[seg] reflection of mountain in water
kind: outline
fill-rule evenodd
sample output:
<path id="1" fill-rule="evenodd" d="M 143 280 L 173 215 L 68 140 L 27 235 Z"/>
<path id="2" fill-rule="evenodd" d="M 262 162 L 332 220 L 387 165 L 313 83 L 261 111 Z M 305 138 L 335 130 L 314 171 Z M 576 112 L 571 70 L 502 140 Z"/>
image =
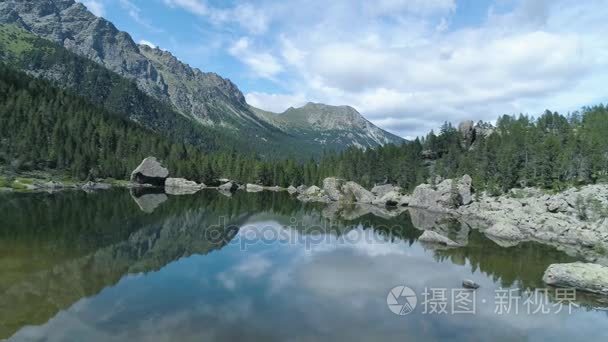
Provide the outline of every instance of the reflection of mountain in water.
<path id="1" fill-rule="evenodd" d="M 226 217 L 229 223 L 237 225 L 249 215 L 246 211 L 229 213 L 202 205 L 206 200 L 199 198 L 175 198 L 151 214 L 141 213 L 127 193 L 122 191 L 90 194 L 79 192 L 18 195 L 1 202 L 0 229 L 0 262 L 3 272 L 0 282 L 0 323 L 0 337 L 8 337 L 23 325 L 44 323 L 59 311 L 66 308 L 81 298 L 96 294 L 103 288 L 114 284 L 126 274 L 154 271 L 177 259 L 194 254 L 206 254 L 225 245 L 237 232 L 233 230 L 219 231 L 221 239 L 210 241 L 207 237 L 209 229 L 215 229 L 220 216 Z M 205 198 L 210 201 L 221 201 L 221 198 Z"/>
<path id="2" fill-rule="evenodd" d="M 345 234 L 356 228 L 372 229 L 388 241 L 399 240 L 413 244 L 424 230 L 431 229 L 467 245 L 459 248 L 433 251 L 438 261 L 449 260 L 456 264 L 470 264 L 473 271 L 479 269 L 506 286 L 517 284 L 521 287 L 542 287 L 541 274 L 550 262 L 569 262 L 570 258 L 550 247 L 529 243 L 509 248 L 502 248 L 475 231 L 471 231 L 466 224 L 441 215 L 418 210 L 392 211 L 370 206 L 325 206 L 318 204 L 305 204 L 291 198 L 288 194 L 271 192 L 251 193 L 237 192 L 231 199 L 213 191 L 203 191 L 191 196 L 168 196 L 159 201 L 159 197 L 146 198 L 146 196 L 167 196 L 163 194 L 130 193 L 126 191 L 109 191 L 97 193 L 69 192 L 50 194 L 20 194 L 0 195 L 0 267 L 3 271 L 0 280 L 0 338 L 8 337 L 24 325 L 41 324 L 82 298 L 97 294 L 105 287 L 115 285 L 125 274 L 155 271 L 180 258 L 196 254 L 205 254 L 223 247 L 234 237 L 239 227 L 248 222 L 274 221 L 306 234 Z M 217 226 L 222 220 L 227 226 Z"/>

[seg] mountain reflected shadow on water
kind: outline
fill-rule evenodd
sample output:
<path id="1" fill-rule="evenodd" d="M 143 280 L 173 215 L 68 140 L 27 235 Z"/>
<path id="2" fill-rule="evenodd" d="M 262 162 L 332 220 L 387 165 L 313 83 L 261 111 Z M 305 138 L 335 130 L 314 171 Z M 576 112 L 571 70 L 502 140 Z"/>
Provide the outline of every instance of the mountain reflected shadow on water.
<path id="1" fill-rule="evenodd" d="M 82 298 L 94 296 L 107 287 L 114 286 L 124 275 L 154 272 L 179 259 L 195 255 L 204 255 L 221 249 L 233 240 L 244 223 L 272 221 L 303 234 L 328 234 L 343 236 L 354 230 L 369 230 L 390 241 L 413 245 L 424 229 L 439 230 L 452 238 L 466 242 L 466 247 L 433 250 L 436 261 L 470 266 L 473 271 L 480 270 L 504 286 L 518 285 L 533 288 L 543 286 L 541 276 L 549 263 L 569 261 L 573 259 L 550 247 L 527 242 L 511 248 L 502 248 L 475 231 L 471 231 L 464 223 L 440 217 L 436 214 L 412 210 L 392 211 L 362 206 L 336 207 L 301 203 L 285 193 L 264 192 L 256 193 L 237 192 L 231 198 L 214 191 L 202 191 L 194 195 L 170 196 L 160 193 L 130 193 L 122 189 L 93 193 L 73 192 L 0 195 L 0 288 L 0 338 L 7 338 L 24 326 L 44 324 L 60 311 L 68 308 Z"/>

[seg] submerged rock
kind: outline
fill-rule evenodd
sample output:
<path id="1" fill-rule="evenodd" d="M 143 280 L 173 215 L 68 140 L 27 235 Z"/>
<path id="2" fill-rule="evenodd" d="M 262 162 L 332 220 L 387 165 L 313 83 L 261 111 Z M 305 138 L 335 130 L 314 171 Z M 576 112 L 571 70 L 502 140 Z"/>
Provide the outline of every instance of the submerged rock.
<path id="1" fill-rule="evenodd" d="M 141 184 L 149 184 L 157 186 L 164 186 L 167 178 L 169 174 L 169 170 L 161 165 L 161 163 L 154 157 L 146 157 L 140 164 L 131 174 L 131 181 Z"/>
<path id="2" fill-rule="evenodd" d="M 608 267 L 596 264 L 576 262 L 575 263 L 557 264 L 553 264 L 548 267 L 543 276 L 543 280 L 546 284 L 559 287 L 572 288 L 592 293 L 604 295 L 608 295 Z"/>

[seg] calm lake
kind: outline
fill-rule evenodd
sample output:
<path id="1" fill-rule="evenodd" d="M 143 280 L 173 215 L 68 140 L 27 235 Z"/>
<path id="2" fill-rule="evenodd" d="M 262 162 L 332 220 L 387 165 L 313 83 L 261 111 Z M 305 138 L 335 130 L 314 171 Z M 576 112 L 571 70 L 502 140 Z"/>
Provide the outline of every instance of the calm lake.
<path id="1" fill-rule="evenodd" d="M 285 193 L 236 193 L 230 197 L 211 189 L 193 195 L 131 194 L 126 189 L 92 193 L 70 191 L 51 194 L 0 194 L 0 340 L 19 341 L 313 341 L 608 341 L 608 316 L 603 299 L 576 293 L 576 298 L 564 299 L 568 292 L 545 289 L 541 277 L 548 264 L 579 260 L 554 248 L 536 243 L 525 243 L 505 249 L 463 223 L 412 210 L 401 213 L 360 207 L 345 208 L 301 203 Z M 447 249 L 418 242 L 417 238 L 428 228 L 440 229 L 465 247 Z M 461 289 L 463 279 L 470 279 L 482 286 L 476 291 Z"/>

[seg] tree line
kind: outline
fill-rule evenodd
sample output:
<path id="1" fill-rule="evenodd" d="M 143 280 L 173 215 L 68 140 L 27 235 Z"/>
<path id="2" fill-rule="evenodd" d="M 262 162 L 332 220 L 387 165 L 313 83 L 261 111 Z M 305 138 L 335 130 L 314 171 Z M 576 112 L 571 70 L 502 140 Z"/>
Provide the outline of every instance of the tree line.
<path id="1" fill-rule="evenodd" d="M 340 152 L 326 152 L 319 158 L 306 160 L 291 158 L 274 160 L 238 150 L 233 145 L 206 147 L 182 143 L 140 125 L 43 80 L 34 78 L 0 64 L 0 163 L 18 172 L 28 170 L 59 170 L 79 179 L 111 178 L 126 179 L 143 158 L 152 155 L 162 160 L 171 169 L 171 175 L 210 184 L 219 178 L 229 178 L 245 183 L 288 186 L 320 184 L 325 177 L 335 176 L 354 181 L 368 187 L 382 183 L 394 183 L 411 190 L 417 185 L 437 176 L 449 178 L 468 174 L 472 176 L 477 187 L 499 193 L 515 187 L 533 186 L 560 189 L 566 186 L 604 181 L 608 179 L 608 110 L 603 104 L 565 115 L 547 111 L 537 118 L 525 115 L 500 117 L 491 133 L 477 135 L 474 141 L 467 141 L 459 131 L 449 123 L 445 123 L 437 133 L 431 132 L 426 136 L 400 145 L 390 145 L 364 150 L 353 147 Z"/>

